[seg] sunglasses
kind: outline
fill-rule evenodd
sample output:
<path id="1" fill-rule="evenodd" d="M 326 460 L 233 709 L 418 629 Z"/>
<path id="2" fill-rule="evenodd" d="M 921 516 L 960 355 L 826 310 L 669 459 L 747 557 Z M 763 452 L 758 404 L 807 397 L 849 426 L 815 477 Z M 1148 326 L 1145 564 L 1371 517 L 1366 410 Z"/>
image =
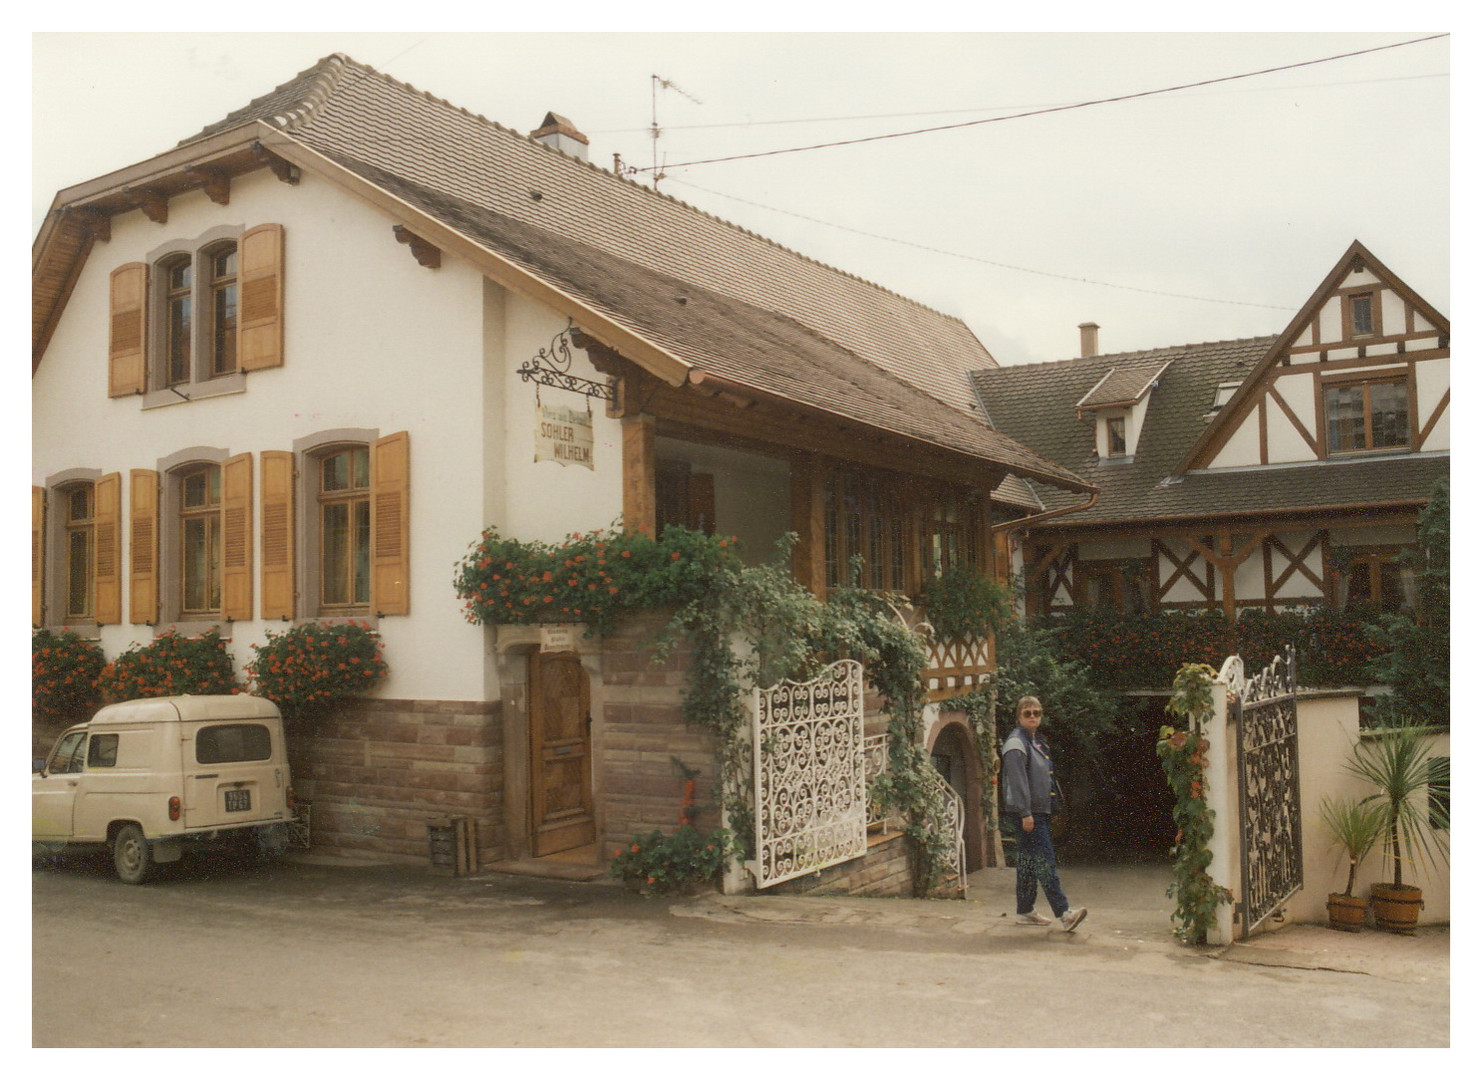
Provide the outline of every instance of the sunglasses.
<path id="1" fill-rule="evenodd" d="M 1042 711 L 1035 709 L 1026 709 L 1021 715 L 1025 717 L 1037 717 L 1042 716 Z"/>

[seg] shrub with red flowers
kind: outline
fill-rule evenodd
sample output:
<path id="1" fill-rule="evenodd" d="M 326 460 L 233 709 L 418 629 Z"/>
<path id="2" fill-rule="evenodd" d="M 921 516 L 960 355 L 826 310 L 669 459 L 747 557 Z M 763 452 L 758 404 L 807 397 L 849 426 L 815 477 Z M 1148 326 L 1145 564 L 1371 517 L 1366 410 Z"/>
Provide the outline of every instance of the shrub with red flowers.
<path id="1" fill-rule="evenodd" d="M 105 665 L 105 656 L 100 647 L 70 631 L 55 634 L 45 629 L 33 631 L 33 717 L 48 721 L 70 721 L 87 717 L 99 704 L 98 679 Z"/>
<path id="2" fill-rule="evenodd" d="M 240 693 L 231 656 L 218 632 L 213 630 L 192 639 L 169 629 L 146 645 L 133 645 L 102 670 L 98 682 L 100 694 L 106 702 L 187 694 L 227 694 Z"/>
<path id="3" fill-rule="evenodd" d="M 314 719 L 346 698 L 364 694 L 381 682 L 390 669 L 382 656 L 380 637 L 367 625 L 355 622 L 340 624 L 303 623 L 277 634 L 269 631 L 266 643 L 254 647 L 255 658 L 246 669 L 256 693 L 274 702 L 288 720 Z"/>
<path id="4" fill-rule="evenodd" d="M 688 603 L 704 594 L 720 568 L 740 565 L 735 553 L 736 538 L 715 538 L 698 531 L 670 525 L 656 538 L 646 533 L 610 530 L 571 534 L 558 544 L 502 538 L 494 529 L 487 529 L 456 569 L 454 585 L 470 622 L 485 624 L 585 623 L 594 634 L 611 630 L 626 611 Z"/>

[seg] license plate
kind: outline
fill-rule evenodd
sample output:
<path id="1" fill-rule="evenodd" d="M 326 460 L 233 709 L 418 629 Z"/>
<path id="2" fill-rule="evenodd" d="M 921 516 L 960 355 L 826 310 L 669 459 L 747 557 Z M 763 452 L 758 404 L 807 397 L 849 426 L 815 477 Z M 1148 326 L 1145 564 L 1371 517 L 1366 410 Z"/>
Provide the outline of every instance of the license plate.
<path id="1" fill-rule="evenodd" d="M 251 809 L 251 794 L 250 789 L 229 789 L 224 792 L 225 802 L 225 811 L 230 812 L 247 811 Z"/>

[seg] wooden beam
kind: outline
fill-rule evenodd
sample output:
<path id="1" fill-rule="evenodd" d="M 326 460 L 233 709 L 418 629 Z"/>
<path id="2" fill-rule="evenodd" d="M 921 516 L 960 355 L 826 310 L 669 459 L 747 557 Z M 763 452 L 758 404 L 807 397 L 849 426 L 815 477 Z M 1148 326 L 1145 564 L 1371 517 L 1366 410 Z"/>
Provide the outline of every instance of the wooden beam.
<path id="1" fill-rule="evenodd" d="M 125 188 L 125 194 L 150 220 L 164 225 L 168 220 L 168 200 L 153 189 L 139 187 Z"/>
<path id="2" fill-rule="evenodd" d="M 213 202 L 223 206 L 229 205 L 231 181 L 230 176 L 224 169 L 208 166 L 193 166 L 184 171 L 186 176 L 201 183 L 202 189 Z"/>
<path id="3" fill-rule="evenodd" d="M 409 246 L 411 252 L 421 266 L 433 269 L 441 268 L 441 250 L 429 242 L 413 233 L 402 225 L 393 225 L 393 232 L 398 242 Z"/>
<path id="4" fill-rule="evenodd" d="M 656 530 L 655 419 L 651 414 L 637 413 L 622 417 L 623 474 L 623 525 L 627 531 L 642 531 L 654 536 Z"/>

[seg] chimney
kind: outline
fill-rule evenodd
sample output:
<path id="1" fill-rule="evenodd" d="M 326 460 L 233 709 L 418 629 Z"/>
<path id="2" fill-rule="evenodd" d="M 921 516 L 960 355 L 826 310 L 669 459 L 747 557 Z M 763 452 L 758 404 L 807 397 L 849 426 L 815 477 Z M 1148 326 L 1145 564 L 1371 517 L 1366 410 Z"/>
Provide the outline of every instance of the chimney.
<path id="1" fill-rule="evenodd" d="M 1098 337 L 1099 325 L 1093 322 L 1086 322 L 1079 325 L 1081 343 L 1080 348 L 1080 357 L 1089 357 L 1099 355 L 1099 348 Z"/>
<path id="2" fill-rule="evenodd" d="M 539 128 L 530 133 L 530 138 L 584 161 L 588 160 L 588 138 L 583 134 L 566 118 L 553 112 L 548 112 Z"/>

